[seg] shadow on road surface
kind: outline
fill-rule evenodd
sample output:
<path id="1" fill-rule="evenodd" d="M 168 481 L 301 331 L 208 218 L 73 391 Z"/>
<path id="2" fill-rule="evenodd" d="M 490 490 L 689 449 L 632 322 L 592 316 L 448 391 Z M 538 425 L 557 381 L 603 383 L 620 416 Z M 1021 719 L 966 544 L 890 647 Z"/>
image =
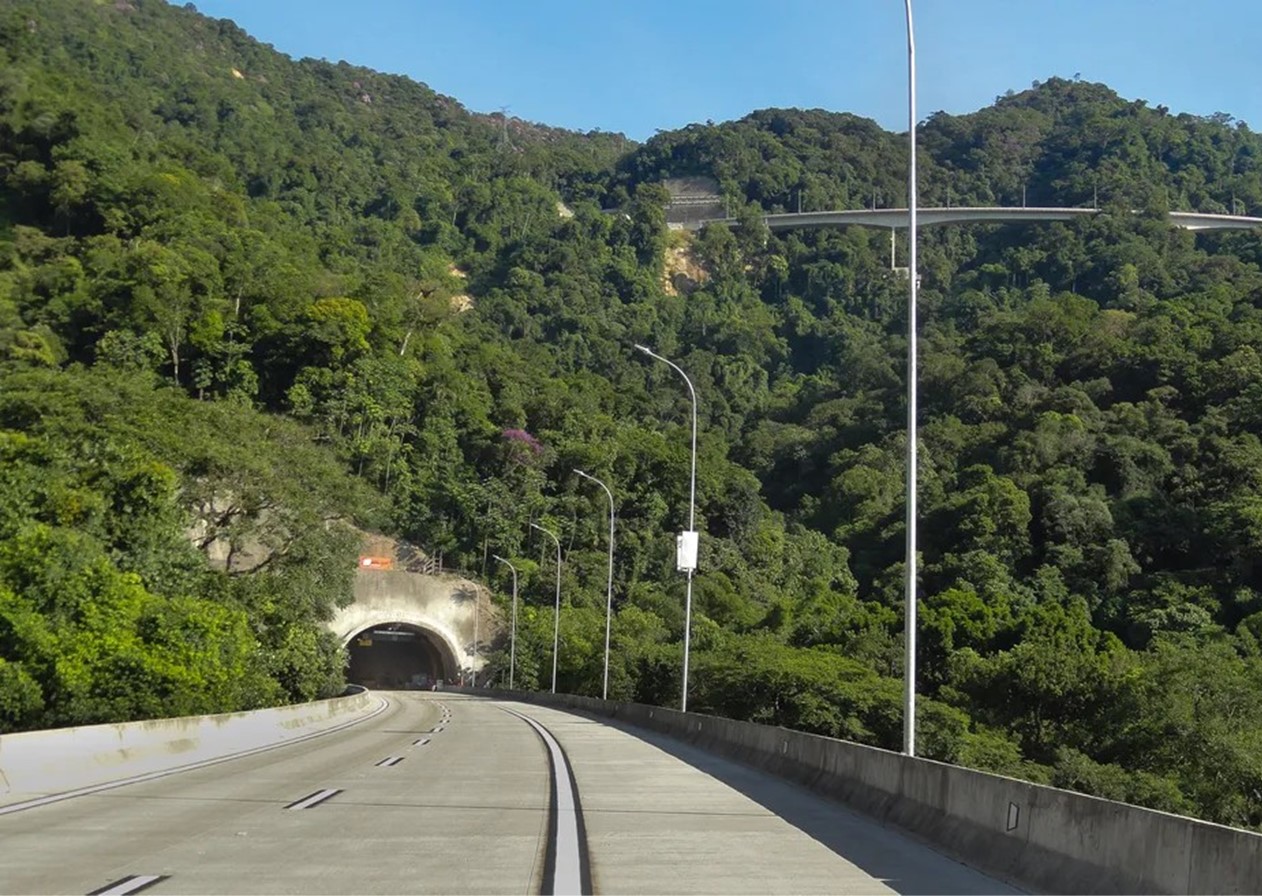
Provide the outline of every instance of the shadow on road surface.
<path id="1" fill-rule="evenodd" d="M 604 717 L 592 716 L 571 709 L 565 711 L 620 730 L 669 754 L 745 795 L 898 893 L 907 896 L 945 894 L 1019 894 L 1026 892 L 989 876 L 937 851 L 933 845 L 907 832 L 882 824 L 804 787 L 733 760 L 725 759 L 659 733 Z M 937 859 L 925 862 L 925 850 Z"/>

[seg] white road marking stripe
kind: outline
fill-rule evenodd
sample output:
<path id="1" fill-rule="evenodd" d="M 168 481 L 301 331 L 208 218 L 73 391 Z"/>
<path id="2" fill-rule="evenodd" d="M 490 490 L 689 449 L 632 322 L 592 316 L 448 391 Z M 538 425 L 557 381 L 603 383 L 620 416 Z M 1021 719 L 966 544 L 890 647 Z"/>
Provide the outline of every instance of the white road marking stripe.
<path id="1" fill-rule="evenodd" d="M 378 767 L 388 767 L 393 766 L 402 761 L 403 757 L 388 757 L 375 764 Z"/>
<path id="2" fill-rule="evenodd" d="M 339 789 L 325 789 L 316 792 L 300 800 L 286 806 L 286 809 L 295 810 L 310 808 L 323 802 L 341 792 L 343 792 Z"/>
<path id="3" fill-rule="evenodd" d="M 161 880 L 165 879 L 166 875 L 133 875 L 109 885 L 105 888 L 94 891 L 90 896 L 125 896 L 139 891 Z"/>
<path id="4" fill-rule="evenodd" d="M 424 746 L 430 742 L 430 738 L 423 738 L 417 740 L 413 742 L 412 746 Z"/>
<path id="5" fill-rule="evenodd" d="M 582 869 L 576 800 L 568 761 L 558 742 L 547 729 L 530 717 L 511 710 L 506 710 L 531 725 L 544 740 L 552 758 L 556 795 L 556 834 L 554 875 L 551 888 L 546 891 L 556 894 L 582 894 Z"/>

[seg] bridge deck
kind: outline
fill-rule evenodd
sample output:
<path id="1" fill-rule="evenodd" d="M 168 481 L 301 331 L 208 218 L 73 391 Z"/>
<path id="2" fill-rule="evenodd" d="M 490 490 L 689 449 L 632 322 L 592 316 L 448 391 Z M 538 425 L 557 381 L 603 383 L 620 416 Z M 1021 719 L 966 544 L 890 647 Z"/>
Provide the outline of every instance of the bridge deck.
<path id="1" fill-rule="evenodd" d="M 117 884 L 114 892 L 181 893 L 240 892 L 363 893 L 540 893 L 547 871 L 564 866 L 562 850 L 549 862 L 551 832 L 576 829 L 550 813 L 550 764 L 543 738 L 523 717 L 544 725 L 567 754 L 578 796 L 588 875 L 594 892 L 697 893 L 956 893 L 1016 892 L 902 835 L 795 786 L 648 733 L 624 730 L 557 710 L 443 693 L 391 693 L 389 710 L 346 730 L 257 754 L 0 816 L 0 888 L 7 892 L 93 892 Z"/>
<path id="2" fill-rule="evenodd" d="M 1020 223 L 1066 221 L 1100 214 L 1100 209 L 1086 208 L 1025 207 L 958 207 L 954 208 L 923 208 L 917 210 L 918 226 L 981 223 Z M 890 229 L 908 228 L 909 213 L 907 208 L 891 208 L 772 214 L 765 215 L 763 219 L 772 231 L 828 226 L 862 226 Z M 1262 226 L 1262 218 L 1245 216 L 1192 212 L 1169 212 L 1169 219 L 1174 226 L 1195 231 L 1222 230 L 1248 230 Z M 735 218 L 717 218 L 695 222 L 696 228 L 709 223 L 737 224 Z"/>

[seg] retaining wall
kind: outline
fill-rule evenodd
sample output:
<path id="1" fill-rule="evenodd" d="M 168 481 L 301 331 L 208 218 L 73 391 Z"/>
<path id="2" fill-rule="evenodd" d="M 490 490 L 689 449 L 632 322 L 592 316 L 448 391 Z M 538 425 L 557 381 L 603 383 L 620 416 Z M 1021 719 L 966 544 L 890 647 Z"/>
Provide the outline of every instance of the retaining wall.
<path id="1" fill-rule="evenodd" d="M 802 784 L 877 819 L 913 833 L 976 868 L 1034 890 L 1059 893 L 1203 893 L 1236 894 L 1262 892 L 1262 835 L 830 738 L 780 728 L 637 704 L 609 702 L 583 696 L 467 691 L 605 716 L 655 731 Z"/>
<path id="2" fill-rule="evenodd" d="M 376 712 L 383 700 L 362 689 L 357 693 L 332 699 L 256 711 L 54 729 L 0 735 L 0 805 L 171 770 L 287 742 L 339 727 Z"/>

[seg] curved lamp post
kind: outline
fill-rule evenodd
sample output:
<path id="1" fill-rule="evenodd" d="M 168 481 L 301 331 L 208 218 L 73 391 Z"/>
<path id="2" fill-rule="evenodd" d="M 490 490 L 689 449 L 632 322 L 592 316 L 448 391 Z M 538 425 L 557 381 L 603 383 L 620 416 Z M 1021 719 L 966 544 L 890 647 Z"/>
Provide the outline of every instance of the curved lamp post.
<path id="1" fill-rule="evenodd" d="M 612 606 L 612 585 L 614 566 L 614 536 L 615 516 L 614 501 L 611 491 L 605 483 L 596 477 L 576 468 L 574 472 L 578 475 L 595 483 L 603 489 L 608 497 L 609 507 L 608 573 L 606 619 L 602 699 L 607 700 L 609 671 L 611 618 Z"/>
<path id="2" fill-rule="evenodd" d="M 510 639 L 510 667 L 509 690 L 514 690 L 515 656 L 515 649 L 517 625 L 518 586 L 517 569 L 511 562 L 497 555 L 493 554 L 494 559 L 508 566 L 512 572 L 512 605 Z"/>
<path id="3" fill-rule="evenodd" d="M 908 61 L 909 159 L 908 177 L 909 247 L 908 269 L 909 283 L 907 389 L 907 478 L 905 584 L 905 663 L 904 752 L 909 756 L 915 756 L 915 715 L 917 576 L 916 528 L 917 514 L 917 288 L 917 212 L 915 58 L 912 0 L 905 0 Z"/>
<path id="4" fill-rule="evenodd" d="M 683 378 L 688 387 L 692 405 L 691 465 L 689 502 L 689 521 L 688 530 L 679 536 L 677 551 L 677 567 L 687 573 L 681 712 L 687 710 L 692 584 L 692 578 L 695 570 L 698 540 L 695 525 L 695 498 L 697 419 L 697 400 L 695 388 L 687 375 L 678 365 L 643 345 L 635 344 L 635 349 L 669 366 Z"/>
<path id="5" fill-rule="evenodd" d="M 556 694 L 557 666 L 559 639 L 559 622 L 561 575 L 561 550 L 558 537 L 551 531 L 531 521 L 529 525 L 551 537 L 556 546 L 556 591 L 554 617 L 554 633 L 552 665 L 551 693 Z"/>
<path id="6" fill-rule="evenodd" d="M 480 633 L 479 629 L 480 615 L 480 590 L 475 592 L 474 600 L 475 604 L 474 636 L 472 658 L 470 666 L 471 670 L 471 686 L 476 689 L 477 683 L 477 668 L 476 664 L 479 654 L 479 649 Z"/>

